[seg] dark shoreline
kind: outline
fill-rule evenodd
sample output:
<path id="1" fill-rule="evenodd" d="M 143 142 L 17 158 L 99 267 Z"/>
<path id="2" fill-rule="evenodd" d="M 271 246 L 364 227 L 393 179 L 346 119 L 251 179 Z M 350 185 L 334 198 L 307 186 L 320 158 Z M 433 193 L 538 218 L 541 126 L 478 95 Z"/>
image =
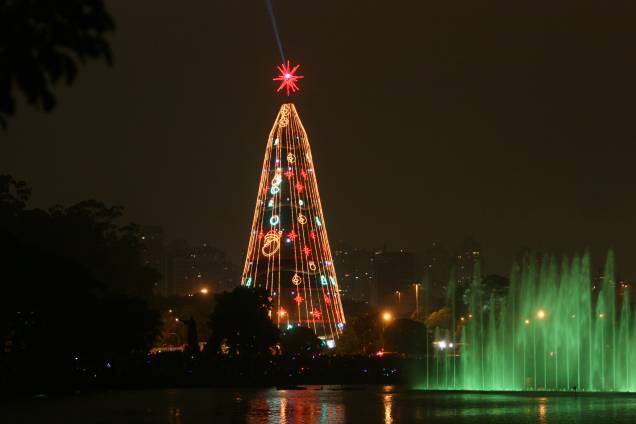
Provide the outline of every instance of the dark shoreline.
<path id="1" fill-rule="evenodd" d="M 20 398 L 31 398 L 41 394 L 48 396 L 82 394 L 109 391 L 183 389 L 254 389 L 277 388 L 288 390 L 302 390 L 304 386 L 329 386 L 334 390 L 349 390 L 381 386 L 393 386 L 393 390 L 418 392 L 434 395 L 463 395 L 468 394 L 542 397 L 575 397 L 608 396 L 636 397 L 636 392 L 602 392 L 541 390 L 535 391 L 425 389 L 423 384 L 425 380 L 426 360 L 420 357 L 384 356 L 352 356 L 328 355 L 226 359 L 208 355 L 190 356 L 180 352 L 135 358 L 119 363 L 114 361 L 111 368 L 56 369 L 25 367 L 11 369 L 6 362 L 0 373 L 0 400 Z"/>

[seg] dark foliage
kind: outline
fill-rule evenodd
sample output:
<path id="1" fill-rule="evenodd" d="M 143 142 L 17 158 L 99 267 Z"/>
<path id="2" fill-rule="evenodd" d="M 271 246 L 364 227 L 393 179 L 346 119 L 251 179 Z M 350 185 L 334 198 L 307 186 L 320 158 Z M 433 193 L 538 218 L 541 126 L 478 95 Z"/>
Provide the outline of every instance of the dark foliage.
<path id="1" fill-rule="evenodd" d="M 79 65 L 84 64 L 91 59 L 104 59 L 108 64 L 112 64 L 112 55 L 105 35 L 114 30 L 114 21 L 106 9 L 102 0 L 0 0 L 0 126 L 6 127 L 6 118 L 16 113 L 16 89 L 23 93 L 29 103 L 42 110 L 49 111 L 55 107 L 56 100 L 51 87 L 62 81 L 68 85 L 73 83 L 77 75 Z"/>
<path id="2" fill-rule="evenodd" d="M 217 353 L 225 353 L 229 356 L 259 356 L 268 355 L 278 342 L 279 331 L 268 316 L 271 309 L 271 301 L 268 294 L 265 290 L 253 288 L 246 288 L 241 286 L 230 292 L 226 292 L 215 295 L 216 305 L 214 311 L 209 318 L 209 324 L 212 334 L 210 349 Z M 224 345 L 228 351 L 223 351 Z"/>
<path id="3" fill-rule="evenodd" d="M 27 209 L 29 190 L 25 184 L 7 176 L 0 176 L 0 245 L 3 255 L 0 283 L 0 343 L 7 351 L 0 353 L 7 367 L 22 363 L 31 373 L 38 369 L 45 378 L 48 372 L 79 368 L 90 369 L 105 361 L 136 353 L 145 353 L 156 336 L 159 328 L 159 315 L 151 310 L 141 296 L 148 293 L 155 274 L 145 268 L 141 260 L 134 227 L 116 225 L 115 220 L 121 215 L 121 209 L 108 207 L 97 202 L 85 202 L 66 209 L 58 207 L 51 210 Z"/>
<path id="4" fill-rule="evenodd" d="M 427 330 L 425 325 L 416 321 L 408 319 L 397 319 L 391 325 L 386 328 L 384 336 L 385 344 L 385 350 L 391 352 L 397 352 L 407 354 L 422 354 L 426 352 L 427 344 Z"/>
<path id="5" fill-rule="evenodd" d="M 284 354 L 313 355 L 321 352 L 323 348 L 322 342 L 311 328 L 305 327 L 292 327 L 294 328 L 284 331 L 281 335 L 281 349 Z"/>
<path id="6" fill-rule="evenodd" d="M 381 341 L 382 325 L 380 321 L 379 316 L 376 312 L 367 312 L 352 318 L 346 326 L 343 334 L 338 341 L 336 346 L 338 353 L 351 354 L 358 354 L 363 353 L 367 354 L 377 352 L 381 346 Z"/>

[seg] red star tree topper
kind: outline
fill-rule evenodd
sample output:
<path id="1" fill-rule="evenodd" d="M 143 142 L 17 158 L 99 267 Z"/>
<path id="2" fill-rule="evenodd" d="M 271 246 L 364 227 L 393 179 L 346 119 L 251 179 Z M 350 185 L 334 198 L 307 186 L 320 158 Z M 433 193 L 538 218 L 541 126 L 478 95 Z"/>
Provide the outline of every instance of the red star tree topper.
<path id="1" fill-rule="evenodd" d="M 287 63 L 280 64 L 277 68 L 280 74 L 272 80 L 276 81 L 280 81 L 281 82 L 277 90 L 279 92 L 284 89 L 288 97 L 291 93 L 299 91 L 299 88 L 297 84 L 297 80 L 304 78 L 304 76 L 296 75 L 296 73 L 300 65 L 296 65 L 292 68 L 289 61 Z"/>

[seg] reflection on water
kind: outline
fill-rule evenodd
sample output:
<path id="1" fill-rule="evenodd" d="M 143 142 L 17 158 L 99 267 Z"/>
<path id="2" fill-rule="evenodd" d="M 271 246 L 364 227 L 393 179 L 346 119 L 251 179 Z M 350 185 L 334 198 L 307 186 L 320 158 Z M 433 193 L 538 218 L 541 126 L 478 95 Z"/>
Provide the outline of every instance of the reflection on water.
<path id="1" fill-rule="evenodd" d="M 402 423 L 407 422 L 446 423 L 508 423 L 515 422 L 547 424 L 558 423 L 597 424 L 608 422 L 619 424 L 636 422 L 636 396 L 605 395 L 593 396 L 541 396 L 517 394 L 489 394 L 435 393 L 410 390 L 404 387 L 375 387 L 343 388 L 336 386 L 312 386 L 305 390 L 241 389 L 209 390 L 205 389 L 116 392 L 60 398 L 25 400 L 0 403 L 0 423 L 51 424 L 136 423 L 199 424 L 234 422 L 245 422 L 250 424 L 359 423 Z"/>
<path id="2" fill-rule="evenodd" d="M 546 399 L 547 398 L 543 397 L 538 399 L 538 422 L 541 424 L 547 424 L 546 413 L 547 407 L 546 403 Z"/>
<path id="3" fill-rule="evenodd" d="M 384 416 L 384 422 L 385 424 L 389 424 L 393 422 L 392 413 L 392 394 L 386 394 L 383 396 Z"/>
<path id="4" fill-rule="evenodd" d="M 173 407 L 169 408 L 169 418 L 168 422 L 171 424 L 181 424 L 181 412 L 180 408 L 171 408 Z"/>
<path id="5" fill-rule="evenodd" d="M 280 399 L 279 416 L 279 420 L 280 424 L 287 424 L 287 415 L 286 411 L 287 407 L 287 398 L 284 397 Z M 277 422 L 274 416 L 271 417 L 273 418 L 269 421 L 273 424 Z"/>
<path id="6" fill-rule="evenodd" d="M 259 392 L 264 397 L 256 396 L 247 396 L 243 399 L 246 404 L 248 412 L 245 417 L 247 424 L 291 424 L 307 422 L 324 423 L 345 422 L 344 415 L 344 407 L 335 390 L 328 388 L 313 387 L 308 390 L 294 391 L 283 390 L 279 391 L 272 389 Z"/>

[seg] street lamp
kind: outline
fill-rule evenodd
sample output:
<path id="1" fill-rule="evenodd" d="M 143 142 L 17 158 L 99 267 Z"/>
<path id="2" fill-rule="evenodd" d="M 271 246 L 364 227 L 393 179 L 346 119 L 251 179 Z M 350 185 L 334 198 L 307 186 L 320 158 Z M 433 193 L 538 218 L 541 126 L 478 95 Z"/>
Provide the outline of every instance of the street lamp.
<path id="1" fill-rule="evenodd" d="M 544 310 L 543 309 L 539 309 L 537 313 L 537 318 L 542 320 L 546 318 L 545 317 L 546 315 Z"/>
<path id="2" fill-rule="evenodd" d="M 382 351 L 384 351 L 385 350 L 384 335 L 387 323 L 389 323 L 393 318 L 392 314 L 388 311 L 384 311 L 382 315 L 382 330 L 381 337 Z"/>
<path id="3" fill-rule="evenodd" d="M 415 291 L 415 317 L 418 318 L 419 318 L 419 291 L 420 283 L 414 283 Z"/>

